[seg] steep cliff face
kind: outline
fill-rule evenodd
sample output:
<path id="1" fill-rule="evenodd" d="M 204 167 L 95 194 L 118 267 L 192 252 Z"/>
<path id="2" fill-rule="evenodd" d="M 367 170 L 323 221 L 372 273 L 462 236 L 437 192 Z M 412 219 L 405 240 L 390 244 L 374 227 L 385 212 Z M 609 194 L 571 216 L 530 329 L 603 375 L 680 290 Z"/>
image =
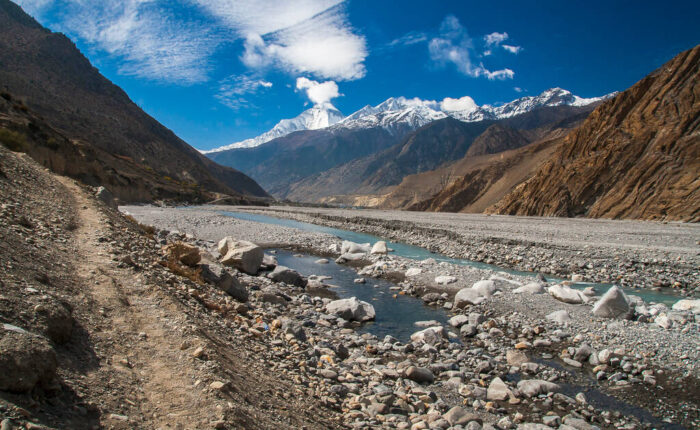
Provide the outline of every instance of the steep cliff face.
<path id="1" fill-rule="evenodd" d="M 629 89 L 598 107 L 579 128 L 568 135 L 561 146 L 533 177 L 519 186 L 487 211 L 502 214 L 550 216 L 573 216 L 700 221 L 700 45 L 679 55 Z"/>
<path id="2" fill-rule="evenodd" d="M 29 112 L 45 125 L 92 154 L 103 167 L 104 173 L 98 178 L 102 184 L 111 188 L 122 200 L 137 201 L 167 198 L 180 187 L 171 184 L 187 184 L 187 188 L 196 188 L 206 194 L 216 193 L 237 196 L 245 195 L 267 197 L 266 193 L 255 181 L 238 171 L 212 162 L 151 117 L 130 100 L 127 94 L 99 73 L 66 36 L 45 29 L 13 3 L 7 0 L 0 0 L 0 91 L 12 98 L 11 106 L 20 101 L 25 112 Z M 59 153 L 44 152 L 45 157 L 65 158 L 68 154 L 73 158 L 63 160 L 75 167 L 74 177 L 97 176 L 89 169 L 80 171 L 80 165 L 93 163 L 92 156 L 85 160 L 73 157 L 78 151 Z M 132 193 L 126 185 L 132 180 L 143 183 L 138 193 Z M 24 113 L 11 109 L 3 109 L 8 121 Z M 188 200 L 191 192 L 185 190 L 179 195 Z M 124 163 L 115 159 L 130 162 L 132 166 L 125 167 Z M 165 189 L 170 190 L 165 195 L 159 192 Z"/>

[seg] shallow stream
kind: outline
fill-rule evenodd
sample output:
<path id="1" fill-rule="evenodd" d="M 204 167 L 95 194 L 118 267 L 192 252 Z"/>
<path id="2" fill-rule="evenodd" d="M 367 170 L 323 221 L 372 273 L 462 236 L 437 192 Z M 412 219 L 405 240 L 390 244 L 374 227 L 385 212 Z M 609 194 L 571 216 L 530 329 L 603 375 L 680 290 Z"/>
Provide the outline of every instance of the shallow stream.
<path id="1" fill-rule="evenodd" d="M 439 262 L 446 262 L 451 264 L 476 267 L 476 268 L 517 275 L 534 277 L 537 273 L 519 271 L 479 262 L 463 259 L 452 258 L 441 254 L 434 253 L 424 248 L 397 242 L 392 242 L 386 239 L 372 235 L 345 230 L 292 220 L 273 217 L 265 215 L 240 212 L 222 211 L 220 214 L 243 220 L 283 226 L 310 232 L 325 233 L 335 236 L 341 239 L 359 243 L 374 243 L 380 240 L 385 240 L 389 248 L 395 251 L 391 254 L 418 261 L 431 258 Z M 671 305 L 683 297 L 671 293 L 623 288 L 625 293 L 640 296 L 646 303 L 655 302 Z M 612 284 L 590 283 L 574 283 L 572 287 L 581 289 L 591 286 L 596 287 L 598 293 L 606 291 Z M 562 279 L 551 277 L 546 277 L 547 281 L 556 282 L 564 281 Z"/>

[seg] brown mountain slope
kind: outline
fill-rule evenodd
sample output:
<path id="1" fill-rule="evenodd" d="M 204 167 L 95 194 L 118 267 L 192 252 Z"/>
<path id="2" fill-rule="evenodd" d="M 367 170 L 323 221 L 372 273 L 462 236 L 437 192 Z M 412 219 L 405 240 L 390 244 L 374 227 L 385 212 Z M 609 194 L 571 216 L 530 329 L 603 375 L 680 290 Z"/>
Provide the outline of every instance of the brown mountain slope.
<path id="1" fill-rule="evenodd" d="M 500 124 L 494 124 L 484 131 L 470 146 L 466 154 L 467 157 L 473 157 L 481 155 L 492 154 L 520 147 L 529 143 L 528 139 L 517 130 Z"/>
<path id="2" fill-rule="evenodd" d="M 451 181 L 442 190 L 426 200 L 409 205 L 406 209 L 423 211 L 480 213 L 497 202 L 517 185 L 531 176 L 543 162 L 549 158 L 561 142 L 561 138 L 536 142 L 525 147 L 494 154 L 464 158 L 454 165 L 430 173 L 441 178 L 451 178 L 442 182 Z M 395 199 L 401 192 L 411 188 L 411 180 L 391 194 L 391 198 Z M 415 182 L 430 182 L 426 175 L 420 178 L 416 178 Z"/>
<path id="3" fill-rule="evenodd" d="M 100 160 L 114 183 L 126 182 L 122 175 L 131 178 L 134 169 L 124 170 L 123 163 L 113 163 L 113 157 L 128 160 L 152 172 L 161 182 L 170 180 L 182 183 L 194 184 L 206 192 L 239 196 L 243 194 L 262 197 L 268 196 L 257 183 L 240 172 L 218 165 L 205 157 L 143 111 L 120 89 L 100 74 L 67 37 L 44 28 L 21 10 L 18 6 L 7 0 L 0 0 L 0 89 L 22 100 L 22 104 L 71 141 L 95 153 L 111 154 L 112 158 Z M 157 191 L 163 187 L 152 182 L 152 176 L 143 176 L 140 192 L 125 192 L 126 187 L 116 187 L 113 192 L 123 200 L 135 201 L 161 198 Z M 86 171 L 75 176 L 95 176 Z M 74 165 L 79 166 L 83 161 L 72 159 Z"/>
<path id="4" fill-rule="evenodd" d="M 700 83 L 700 45 L 679 55 L 629 89 L 597 108 L 579 128 L 567 136 L 560 148 L 539 170 L 532 178 L 517 188 L 489 211 L 502 214 L 553 216 L 576 216 L 700 221 Z"/>

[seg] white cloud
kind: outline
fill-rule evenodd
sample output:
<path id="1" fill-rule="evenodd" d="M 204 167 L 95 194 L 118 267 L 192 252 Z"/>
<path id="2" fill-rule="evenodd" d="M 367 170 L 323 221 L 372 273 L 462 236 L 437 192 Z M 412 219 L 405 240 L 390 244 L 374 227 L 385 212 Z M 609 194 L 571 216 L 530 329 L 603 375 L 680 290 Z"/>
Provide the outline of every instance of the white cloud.
<path id="1" fill-rule="evenodd" d="M 245 38 L 244 52 L 240 59 L 248 67 L 259 69 L 274 66 L 295 74 L 302 73 L 311 74 L 324 79 L 351 80 L 362 78 L 365 74 L 364 61 L 368 54 L 364 37 L 357 34 L 348 22 L 343 8 L 338 0 L 303 0 L 292 2 L 279 0 L 265 2 L 245 0 L 228 1 L 224 0 L 205 1 L 197 0 L 202 6 L 240 36 Z"/>
<path id="2" fill-rule="evenodd" d="M 470 96 L 465 96 L 457 99 L 446 97 L 440 104 L 440 108 L 444 111 L 465 111 L 470 112 L 476 110 L 478 106 Z"/>
<path id="3" fill-rule="evenodd" d="M 483 63 L 475 64 L 472 60 L 472 56 L 475 52 L 474 44 L 464 28 L 456 17 L 452 15 L 448 15 L 441 24 L 439 36 L 430 40 L 428 46 L 431 59 L 439 65 L 454 64 L 461 73 L 471 77 L 485 77 L 490 80 L 500 80 L 511 79 L 515 76 L 513 70 L 506 68 L 501 70 L 491 71 L 486 68 Z M 507 33 L 492 33 L 484 37 L 488 44 L 494 44 L 507 38 Z"/>
<path id="4" fill-rule="evenodd" d="M 219 82 L 218 93 L 214 96 L 223 104 L 234 110 L 238 110 L 243 107 L 249 107 L 250 104 L 246 96 L 248 94 L 253 94 L 263 89 L 271 88 L 274 85 L 268 81 L 250 76 L 243 75 L 232 76 Z"/>
<path id="5" fill-rule="evenodd" d="M 521 88 L 516 86 L 516 87 L 513 88 L 515 92 L 516 91 L 518 93 L 522 93 L 524 90 Z"/>
<path id="6" fill-rule="evenodd" d="M 502 33 L 494 32 L 492 33 L 484 36 L 484 40 L 485 40 L 487 46 L 500 46 L 501 43 L 508 39 L 508 33 L 504 32 Z"/>
<path id="7" fill-rule="evenodd" d="M 522 47 L 518 46 L 508 45 L 504 44 L 503 46 L 502 44 L 502 48 L 514 54 L 518 54 L 522 49 Z"/>
<path id="8" fill-rule="evenodd" d="M 296 89 L 301 90 L 306 92 L 308 98 L 316 105 L 321 105 L 326 103 L 330 103 L 331 100 L 340 96 L 339 90 L 337 84 L 333 81 L 327 81 L 322 83 L 303 77 L 301 77 L 296 79 Z"/>

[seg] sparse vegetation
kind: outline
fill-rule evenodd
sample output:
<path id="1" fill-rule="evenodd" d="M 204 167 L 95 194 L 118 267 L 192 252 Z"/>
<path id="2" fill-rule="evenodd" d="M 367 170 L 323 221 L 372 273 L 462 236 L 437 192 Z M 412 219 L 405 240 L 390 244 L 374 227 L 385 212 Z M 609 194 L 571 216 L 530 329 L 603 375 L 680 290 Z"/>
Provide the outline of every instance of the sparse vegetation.
<path id="1" fill-rule="evenodd" d="M 155 227 L 148 225 L 140 223 L 134 218 L 133 217 L 129 215 L 125 215 L 124 217 L 130 222 L 138 227 L 143 234 L 148 237 L 152 239 L 153 239 L 156 232 L 156 231 Z"/>
<path id="2" fill-rule="evenodd" d="M 25 152 L 27 147 L 27 141 L 26 136 L 18 132 L 3 128 L 0 128 L 0 142 L 6 147 L 12 151 L 19 152 Z"/>

